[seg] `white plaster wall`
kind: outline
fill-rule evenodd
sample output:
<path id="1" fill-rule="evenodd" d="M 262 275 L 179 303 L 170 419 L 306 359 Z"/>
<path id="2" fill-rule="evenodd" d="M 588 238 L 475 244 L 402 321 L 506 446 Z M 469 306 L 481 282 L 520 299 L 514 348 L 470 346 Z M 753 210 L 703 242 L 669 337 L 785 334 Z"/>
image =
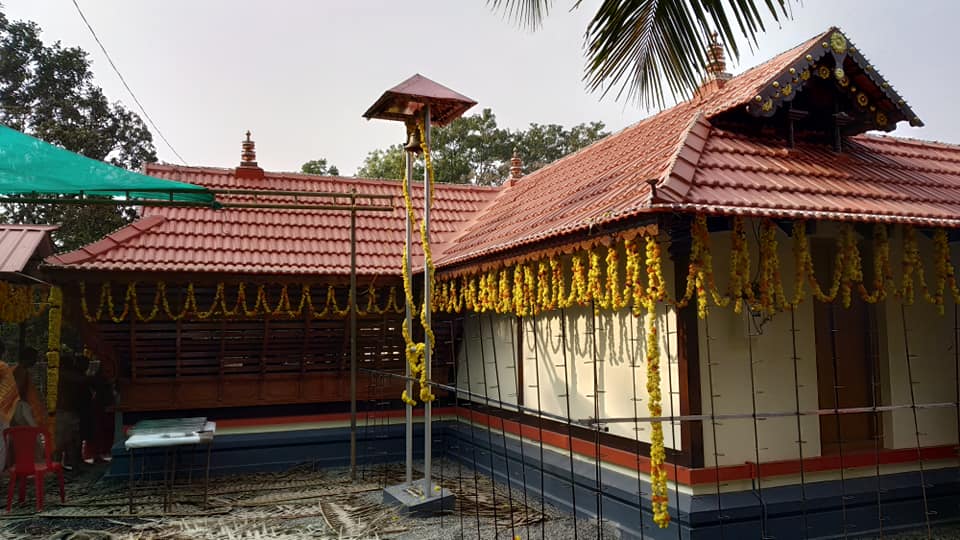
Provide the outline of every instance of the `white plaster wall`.
<path id="1" fill-rule="evenodd" d="M 818 409 L 816 353 L 812 302 L 807 300 L 795 312 L 796 342 L 796 382 L 794 372 L 794 351 L 790 312 L 779 313 L 763 326 L 761 334 L 748 338 L 748 311 L 737 315 L 732 307 L 710 307 L 708 320 L 699 320 L 698 328 L 703 414 L 711 414 L 711 401 L 717 415 L 783 412 L 796 413 L 798 394 L 800 410 Z M 704 461 L 706 466 L 739 464 L 758 461 L 757 448 L 760 462 L 797 459 L 802 451 L 797 441 L 802 440 L 803 457 L 820 456 L 819 419 L 814 416 L 801 417 L 799 431 L 796 415 L 757 420 L 755 433 L 753 418 L 716 420 L 714 445 L 714 423 L 703 421 Z M 711 233 L 714 267 L 718 287 L 726 289 L 729 274 L 730 232 Z M 786 297 L 792 299 L 794 269 L 790 235 L 778 230 L 779 255 Z M 755 237 L 748 232 L 752 266 L 756 268 L 758 257 Z"/>
<path id="2" fill-rule="evenodd" d="M 524 318 L 524 398 L 526 406 L 536 408 L 538 400 L 542 411 L 579 420 L 596 418 L 598 411 L 600 419 L 649 417 L 646 386 L 647 368 L 643 317 L 635 317 L 630 311 L 602 312 L 594 318 L 589 308 L 565 309 L 562 322 L 560 311 Z M 660 345 L 661 392 L 663 397 L 663 416 L 680 415 L 678 368 L 675 339 L 676 318 L 673 312 L 661 307 L 658 318 Z M 612 434 L 649 443 L 650 433 L 649 422 L 608 422 L 604 427 Z M 671 448 L 680 449 L 680 422 L 675 422 L 672 431 L 667 421 L 664 426 L 664 445 Z M 561 325 L 565 320 L 566 340 L 562 339 Z M 569 385 L 569 410 L 565 389 Z M 597 332 L 591 332 L 595 321 Z M 533 331 L 537 334 L 535 347 Z"/>
<path id="3" fill-rule="evenodd" d="M 647 416 L 645 341 L 642 319 L 629 312 L 603 312 L 594 318 L 588 308 L 566 309 L 562 326 L 560 310 L 524 319 L 521 357 L 524 373 L 524 406 L 575 420 L 595 417 L 594 370 L 599 391 L 597 405 L 601 418 Z M 702 410 L 704 415 L 715 414 L 796 413 L 815 410 L 819 407 L 813 301 L 806 287 L 806 298 L 794 313 L 794 333 L 789 312 L 778 314 L 763 326 L 762 334 L 747 339 L 747 314 L 735 314 L 732 308 L 710 308 L 709 320 L 698 322 Z M 702 421 L 705 466 L 722 465 L 734 465 L 758 459 L 762 462 L 799 459 L 801 450 L 804 458 L 821 456 L 820 425 L 818 416 L 800 417 L 788 415 L 757 420 L 755 436 L 753 418 Z M 480 395 L 511 404 L 517 403 L 517 342 L 515 317 L 510 315 L 470 314 L 465 317 L 463 345 L 458 352 L 458 386 Z M 953 300 L 947 298 L 944 317 L 922 298 L 919 283 L 916 305 L 905 307 L 916 403 L 956 402 Z M 883 405 L 910 405 L 910 386 L 906 371 L 903 324 L 899 299 L 891 298 L 877 309 Z M 921 446 L 957 443 L 956 408 L 917 409 L 918 430 L 914 428 L 913 410 L 905 409 L 884 414 L 884 448 L 913 448 L 916 430 L 921 432 Z M 675 312 L 661 305 L 658 312 L 664 417 L 680 413 Z M 711 234 L 714 268 L 720 288 L 726 287 L 729 268 L 730 232 Z M 792 299 L 795 272 L 791 238 L 787 232 L 778 231 L 781 273 L 787 298 Z M 609 433 L 649 443 L 649 425 L 630 422 L 607 423 Z M 665 428 L 665 445 L 680 448 L 680 422 Z M 891 235 L 891 258 L 899 284 L 899 229 Z M 932 260 L 930 239 L 919 235 L 923 260 Z M 818 224 L 817 236 L 834 237 L 837 228 L 830 224 Z M 754 270 L 758 259 L 755 237 L 748 233 Z M 673 264 L 665 260 L 664 275 L 672 282 Z M 864 259 L 866 280 L 871 278 L 870 259 Z M 928 282 L 934 284 L 932 263 L 927 270 Z M 599 363 L 593 365 L 594 345 Z M 569 408 L 565 390 L 569 386 Z"/>
<path id="4" fill-rule="evenodd" d="M 944 315 L 940 315 L 935 307 L 924 299 L 919 284 L 916 279 L 916 301 L 908 307 L 897 299 L 889 299 L 883 307 L 879 319 L 881 341 L 880 351 L 883 361 L 882 378 L 882 400 L 887 405 L 911 405 L 910 384 L 907 362 L 907 352 L 909 347 L 915 403 L 922 404 L 957 402 L 956 356 L 954 304 L 949 292 L 946 293 Z M 884 447 L 894 449 L 915 447 L 917 443 L 916 432 L 920 432 L 919 441 L 921 446 L 957 444 L 957 412 L 955 407 L 917 409 L 915 422 L 912 408 L 898 409 L 884 415 Z M 925 263 L 927 281 L 932 287 L 936 280 L 932 263 L 932 241 L 925 235 L 917 234 L 922 259 Z M 895 235 L 891 235 L 891 260 L 902 261 L 901 231 L 897 230 Z M 956 265 L 958 248 L 955 244 L 951 250 Z M 894 272 L 899 284 L 901 272 Z"/>
<path id="5" fill-rule="evenodd" d="M 463 337 L 463 344 L 457 352 L 458 374 L 457 387 L 475 394 L 471 400 L 493 406 L 500 402 L 504 403 L 506 408 L 517 405 L 517 377 L 516 362 L 517 352 L 516 317 L 509 315 L 468 313 L 464 318 Z M 461 399 L 471 399 L 470 395 L 461 393 Z"/>
<path id="6" fill-rule="evenodd" d="M 576 420 L 595 418 L 598 408 L 600 418 L 629 418 L 649 416 L 646 387 L 645 336 L 642 317 L 635 317 L 629 309 L 618 312 L 602 311 L 594 318 L 590 307 L 575 307 L 563 311 L 563 321 L 559 310 L 524 318 L 522 359 L 524 375 L 524 407 L 541 410 L 546 413 Z M 474 401 L 484 403 L 484 374 L 490 398 L 497 395 L 493 356 L 495 349 L 500 376 L 500 388 L 505 402 L 516 404 L 516 370 L 512 367 L 517 355 L 514 315 L 467 314 L 464 324 L 464 341 L 457 355 L 459 388 L 467 388 L 467 368 L 469 364 L 470 390 L 481 397 L 474 396 Z M 675 314 L 661 305 L 658 312 L 661 366 L 661 391 L 663 398 L 663 416 L 680 413 Z M 631 421 L 606 423 L 609 433 L 649 443 L 650 431 L 648 423 L 635 424 Z M 680 422 L 675 422 L 672 430 L 667 421 L 664 426 L 665 446 L 680 450 Z M 664 276 L 672 276 L 672 263 L 664 259 Z M 470 397 L 461 393 L 463 400 Z"/>

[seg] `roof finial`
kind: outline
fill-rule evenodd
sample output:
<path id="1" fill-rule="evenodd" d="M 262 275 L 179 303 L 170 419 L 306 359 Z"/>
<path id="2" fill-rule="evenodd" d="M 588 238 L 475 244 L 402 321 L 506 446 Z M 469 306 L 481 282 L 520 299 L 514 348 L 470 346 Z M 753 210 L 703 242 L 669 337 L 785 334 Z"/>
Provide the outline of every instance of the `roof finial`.
<path id="1" fill-rule="evenodd" d="M 240 167 L 248 168 L 254 168 L 258 166 L 256 159 L 255 141 L 251 140 L 251 133 L 248 129 L 246 132 L 246 139 L 242 143 L 242 150 Z"/>
<path id="2" fill-rule="evenodd" d="M 512 156 L 510 161 L 511 165 L 510 170 L 510 180 L 515 180 L 520 179 L 523 175 L 522 171 L 523 167 L 522 159 L 520 158 L 519 153 L 517 148 L 514 148 Z"/>
<path id="3" fill-rule="evenodd" d="M 711 34 L 707 49 L 706 57 L 707 63 L 706 68 L 707 76 L 707 80 L 714 80 L 725 81 L 731 79 L 732 75 L 726 71 L 725 55 L 723 46 L 718 39 L 719 35 L 715 30 Z"/>

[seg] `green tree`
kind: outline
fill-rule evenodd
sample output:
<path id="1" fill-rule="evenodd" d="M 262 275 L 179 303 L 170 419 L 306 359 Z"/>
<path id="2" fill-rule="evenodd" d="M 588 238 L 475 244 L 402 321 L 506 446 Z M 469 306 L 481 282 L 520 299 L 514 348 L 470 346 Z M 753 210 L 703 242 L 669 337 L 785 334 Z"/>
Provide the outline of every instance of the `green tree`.
<path id="1" fill-rule="evenodd" d="M 68 150 L 132 170 L 140 169 L 144 163 L 157 160 L 151 133 L 139 117 L 118 102 L 111 103 L 94 82 L 87 54 L 78 47 L 63 47 L 59 42 L 46 46 L 40 38 L 40 28 L 32 22 L 10 21 L 0 11 L 0 122 Z M 69 250 L 97 240 L 136 218 L 133 209 L 110 205 L 86 206 L 59 205 L 6 204 L 2 208 L 3 218 L 9 222 L 32 223 L 60 223 L 62 228 L 53 237 L 61 249 Z"/>
<path id="2" fill-rule="evenodd" d="M 734 58 L 739 58 L 740 39 L 744 37 L 749 45 L 757 45 L 757 33 L 765 30 L 763 14 L 768 12 L 775 22 L 790 16 L 788 9 L 791 0 L 747 0 L 725 1 L 699 0 L 603 0 L 587 27 L 585 38 L 586 65 L 584 79 L 591 91 L 602 90 L 603 95 L 617 88 L 617 98 L 640 99 L 648 106 L 663 107 L 666 89 L 675 97 L 689 97 L 703 82 L 707 64 L 706 51 L 711 29 L 715 29 Z M 529 29 L 536 30 L 552 6 L 553 0 L 487 0 L 488 5 Z M 571 9 L 581 8 L 582 0 L 575 0 Z"/>
<path id="3" fill-rule="evenodd" d="M 323 158 L 308 161 L 301 166 L 301 172 L 307 174 L 330 176 L 339 176 L 339 169 L 334 165 L 328 163 L 327 159 Z"/>
<path id="4" fill-rule="evenodd" d="M 377 149 L 369 152 L 360 168 L 356 172 L 355 176 L 365 178 L 403 179 L 405 165 L 404 151 L 401 144 L 395 144 L 383 149 Z M 414 178 L 422 178 L 422 168 L 418 163 L 414 173 Z"/>
<path id="5" fill-rule="evenodd" d="M 511 143 L 512 147 L 517 149 L 518 155 L 522 157 L 524 166 L 527 171 L 533 171 L 555 161 L 592 143 L 608 134 L 604 129 L 605 125 L 601 122 L 591 122 L 577 125 L 568 130 L 557 124 L 540 125 L 534 123 L 526 130 L 515 133 Z"/>
<path id="6" fill-rule="evenodd" d="M 508 177 L 512 154 L 515 149 L 523 161 L 525 171 L 530 172 L 583 147 L 607 135 L 602 122 L 592 122 L 575 126 L 569 130 L 555 124 L 548 125 L 530 124 L 529 129 L 513 131 L 498 127 L 495 115 L 490 109 L 485 109 L 478 114 L 460 118 L 432 132 L 432 157 L 437 181 L 451 183 L 469 183 L 483 185 L 497 185 Z M 397 144 L 384 149 L 370 151 L 356 175 L 363 177 L 401 179 L 405 169 L 403 145 Z M 414 177 L 419 180 L 423 174 L 422 161 L 418 160 L 415 165 Z"/>

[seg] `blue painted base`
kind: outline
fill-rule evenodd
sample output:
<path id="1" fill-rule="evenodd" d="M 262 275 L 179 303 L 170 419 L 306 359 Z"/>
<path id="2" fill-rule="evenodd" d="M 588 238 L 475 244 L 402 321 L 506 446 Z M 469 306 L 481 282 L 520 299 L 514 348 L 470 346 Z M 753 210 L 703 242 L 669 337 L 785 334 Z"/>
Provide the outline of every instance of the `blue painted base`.
<path id="1" fill-rule="evenodd" d="M 649 484 L 632 477 L 605 469 L 600 472 L 599 491 L 596 466 L 574 459 L 572 465 L 568 454 L 545 449 L 507 437 L 497 432 L 452 421 L 441 421 L 433 424 L 433 456 L 457 460 L 495 478 L 501 484 L 543 496 L 547 502 L 563 510 L 591 520 L 599 515 L 619 527 L 625 540 L 648 538 L 703 540 L 721 538 L 760 538 L 764 535 L 780 540 L 868 535 L 879 531 L 881 520 L 884 532 L 916 527 L 924 521 L 924 508 L 919 473 L 912 472 L 859 479 L 813 483 L 762 489 L 762 500 L 755 491 L 692 496 L 670 490 L 671 525 L 660 530 L 652 521 Z M 211 475 L 259 471 L 277 471 L 308 463 L 320 468 L 349 465 L 349 428 L 333 428 L 243 435 L 221 435 L 214 439 L 211 458 Z M 927 507 L 933 523 L 946 523 L 960 520 L 960 470 L 954 468 L 925 471 Z M 358 431 L 358 462 L 366 464 L 404 461 L 404 425 L 391 425 Z M 181 450 L 177 469 L 198 474 L 206 460 L 205 449 Z M 122 445 L 115 446 L 109 476 L 127 477 L 129 462 Z M 137 452 L 137 469 L 145 455 L 149 469 L 159 470 L 163 452 Z M 422 425 L 415 425 L 415 440 L 422 440 Z M 422 458 L 422 444 L 415 444 L 415 458 Z"/>

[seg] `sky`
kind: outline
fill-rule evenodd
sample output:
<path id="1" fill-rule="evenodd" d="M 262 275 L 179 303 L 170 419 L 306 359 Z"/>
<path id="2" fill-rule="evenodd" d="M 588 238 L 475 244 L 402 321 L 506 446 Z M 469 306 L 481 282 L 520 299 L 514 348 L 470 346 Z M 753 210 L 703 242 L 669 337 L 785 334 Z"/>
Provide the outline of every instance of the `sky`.
<path id="1" fill-rule="evenodd" d="M 571 13 L 572 0 L 557 1 L 540 31 L 526 32 L 490 9 L 485 0 L 410 0 L 298 1 L 194 0 L 136 1 L 76 0 L 135 94 L 177 152 L 191 165 L 233 167 L 239 163 L 243 133 L 252 130 L 261 168 L 272 171 L 294 171 L 305 161 L 324 157 L 344 174 L 353 174 L 369 151 L 403 141 L 405 130 L 398 123 L 360 118 L 362 113 L 386 90 L 417 72 L 478 101 L 475 112 L 490 107 L 502 128 L 523 129 L 531 123 L 572 125 L 600 120 L 615 132 L 652 113 L 638 105 L 588 92 L 583 82 L 583 33 L 600 0 L 586 0 Z M 960 143 L 956 31 L 960 3 L 935 0 L 806 0 L 792 5 L 793 18 L 778 25 L 771 21 L 754 51 L 743 51 L 739 61 L 728 61 L 728 70 L 739 73 L 834 26 L 840 27 L 926 123 L 924 128 L 898 127 L 897 136 Z M 44 41 L 80 47 L 89 53 L 96 80 L 108 97 L 137 110 L 70 0 L 2 0 L 4 11 L 11 20 L 32 20 L 42 28 Z M 154 134 L 159 160 L 174 163 L 180 160 Z"/>

